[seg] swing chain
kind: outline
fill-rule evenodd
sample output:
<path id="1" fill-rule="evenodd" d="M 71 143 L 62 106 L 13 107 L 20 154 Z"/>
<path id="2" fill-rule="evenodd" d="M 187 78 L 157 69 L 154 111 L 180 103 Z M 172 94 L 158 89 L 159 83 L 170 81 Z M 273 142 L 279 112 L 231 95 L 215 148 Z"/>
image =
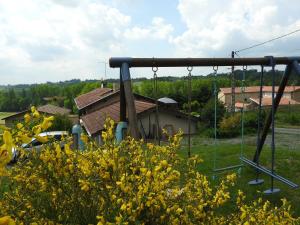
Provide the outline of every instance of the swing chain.
<path id="1" fill-rule="evenodd" d="M 213 85 L 214 103 L 214 147 L 213 164 L 213 170 L 217 169 L 216 168 L 217 154 L 217 99 L 217 76 L 218 66 L 213 66 L 214 74 L 213 72 L 214 77 L 213 81 Z M 213 179 L 215 178 L 214 176 Z"/>
<path id="2" fill-rule="evenodd" d="M 213 66 L 214 74 L 213 72 L 214 78 L 214 94 L 216 97 L 217 93 L 217 86 L 216 88 L 217 79 L 216 81 L 217 76 L 218 66 Z"/>
<path id="3" fill-rule="evenodd" d="M 193 67 L 192 66 L 188 66 L 187 68 L 188 72 L 188 77 L 186 77 L 190 80 L 191 78 L 191 73 L 193 69 Z M 188 88 L 190 89 L 190 87 Z M 189 84 L 190 86 L 190 83 Z M 190 91 L 191 90 L 189 90 L 189 91 Z M 190 81 L 189 81 L 189 82 L 190 82 Z"/>
<path id="4" fill-rule="evenodd" d="M 153 88 L 155 103 L 156 107 L 155 108 L 156 127 L 155 141 L 156 141 L 159 146 L 160 144 L 159 130 L 159 126 L 158 109 L 158 86 L 157 75 L 158 67 L 156 66 L 154 66 L 154 62 L 152 67 L 153 75 Z"/>
<path id="5" fill-rule="evenodd" d="M 244 93 L 245 91 L 245 84 L 244 86 L 245 82 L 245 74 L 247 70 L 247 65 L 243 65 L 242 70 L 243 70 L 243 74 L 242 83 L 241 92 Z"/>
<path id="6" fill-rule="evenodd" d="M 154 72 L 153 76 L 153 80 L 154 88 L 153 86 L 154 92 L 154 98 L 157 99 L 157 75 L 158 67 L 154 66 L 152 68 L 153 74 Z"/>
<path id="7" fill-rule="evenodd" d="M 192 75 L 191 73 L 193 69 L 192 65 L 187 67 L 188 73 L 188 158 L 192 157 L 191 156 L 191 111 L 192 89 L 191 81 Z"/>

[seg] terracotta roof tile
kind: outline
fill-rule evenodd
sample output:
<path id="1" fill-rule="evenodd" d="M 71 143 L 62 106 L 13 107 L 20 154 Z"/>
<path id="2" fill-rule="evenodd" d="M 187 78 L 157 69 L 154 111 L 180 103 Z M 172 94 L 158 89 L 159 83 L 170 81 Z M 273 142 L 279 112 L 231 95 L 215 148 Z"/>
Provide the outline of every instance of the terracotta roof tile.
<path id="1" fill-rule="evenodd" d="M 245 92 L 248 93 L 259 92 L 260 90 L 260 86 L 251 86 L 249 87 L 245 87 Z M 287 92 L 292 92 L 300 90 L 300 86 L 286 86 L 284 92 L 289 93 Z M 231 94 L 231 88 L 220 88 L 221 92 L 223 92 L 225 94 Z M 272 86 L 263 86 L 263 92 L 272 92 Z M 241 87 L 236 87 L 235 89 L 235 93 L 241 93 Z M 275 90 L 277 93 L 278 87 L 276 85 Z"/>
<path id="2" fill-rule="evenodd" d="M 83 125 L 89 134 L 94 134 L 100 131 L 104 128 L 103 126 L 106 118 L 109 117 L 115 121 L 116 122 L 120 121 L 119 120 L 120 112 L 120 103 L 116 102 L 99 110 L 83 116 L 81 118 Z M 155 104 L 143 101 L 135 100 L 136 111 L 138 115 L 139 114 L 149 109 L 155 108 Z"/>
<path id="3" fill-rule="evenodd" d="M 53 115 L 58 114 L 64 115 L 65 114 L 70 114 L 71 110 L 66 108 L 64 108 L 49 104 L 48 104 L 46 105 L 45 105 L 37 107 L 37 109 L 39 112 L 51 114 Z M 29 110 L 31 109 L 27 109 L 27 110 L 22 111 L 6 117 L 2 118 L 2 120 L 4 120 L 25 114 L 31 111 Z"/>
<path id="4" fill-rule="evenodd" d="M 281 98 L 281 100 L 279 104 L 280 105 L 287 105 L 292 104 L 290 105 L 300 104 L 300 103 L 292 99 L 286 98 Z M 272 98 L 262 98 L 262 106 L 271 106 L 272 104 Z M 251 98 L 249 99 L 257 104 L 259 104 L 259 99 L 255 98 Z"/>
<path id="5" fill-rule="evenodd" d="M 46 105 L 45 105 L 37 107 L 37 110 L 40 112 L 51 114 L 55 115 L 56 114 L 62 114 L 60 115 L 68 114 L 72 111 L 69 109 L 64 108 L 49 104 L 48 104 Z"/>
<path id="6" fill-rule="evenodd" d="M 113 92 L 113 90 L 109 88 L 97 88 L 85 94 L 83 94 L 79 96 L 74 99 L 77 107 L 78 109 L 82 109 L 91 104 L 98 101 L 102 98 L 106 96 L 108 94 L 112 92 Z"/>
<path id="7" fill-rule="evenodd" d="M 240 108 L 241 109 L 247 105 L 248 104 L 244 104 L 241 102 L 236 102 L 235 104 L 235 108 Z"/>

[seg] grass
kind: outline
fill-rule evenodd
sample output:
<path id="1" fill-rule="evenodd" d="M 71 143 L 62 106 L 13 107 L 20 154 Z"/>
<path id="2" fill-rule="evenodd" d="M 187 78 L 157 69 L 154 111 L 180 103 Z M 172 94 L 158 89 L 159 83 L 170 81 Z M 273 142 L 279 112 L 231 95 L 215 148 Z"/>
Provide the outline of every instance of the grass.
<path id="1" fill-rule="evenodd" d="M 261 197 L 265 200 L 269 200 L 273 205 L 280 205 L 281 203 L 280 199 L 285 198 L 291 202 L 295 215 L 300 216 L 300 189 L 292 189 L 288 186 L 278 181 L 274 181 L 274 187 L 282 189 L 279 193 L 268 196 L 263 194 L 263 191 L 270 188 L 271 179 L 268 175 L 261 174 L 259 177 L 265 180 L 264 184 L 257 186 L 252 186 L 248 185 L 248 181 L 255 179 L 256 173 L 254 169 L 246 165 L 245 165 L 240 169 L 235 169 L 228 171 L 224 171 L 221 173 L 213 174 L 214 154 L 215 149 L 212 138 L 211 139 L 197 137 L 192 139 L 193 146 L 191 148 L 191 154 L 193 155 L 197 154 L 205 161 L 198 166 L 199 171 L 207 175 L 214 186 L 220 178 L 227 174 L 234 172 L 238 173 L 237 183 L 231 192 L 233 196 L 232 201 L 235 201 L 236 194 L 238 189 L 242 190 L 247 196 L 246 200 L 250 202 Z M 277 174 L 289 179 L 295 183 L 300 184 L 300 149 L 299 145 L 294 145 L 292 136 L 288 134 L 290 140 L 284 139 L 284 142 L 277 141 L 275 170 Z M 237 165 L 241 163 L 239 159 L 241 150 L 241 146 L 238 139 L 232 139 L 228 140 L 224 139 L 218 141 L 216 152 L 216 168 L 221 168 L 233 165 Z M 243 151 L 243 155 L 251 160 L 255 151 L 255 136 L 249 136 L 245 138 L 245 143 Z M 271 168 L 271 147 L 265 146 L 262 152 L 260 160 L 262 165 L 268 168 Z M 185 144 L 179 154 L 183 157 L 187 157 L 187 149 Z M 233 205 L 230 201 L 225 209 L 227 213 L 233 211 Z M 288 148 L 286 145 L 285 141 L 289 141 L 290 145 Z M 215 175 L 216 179 L 212 180 Z M 280 137 L 276 139 L 281 139 Z"/>
<path id="2" fill-rule="evenodd" d="M 1 177 L 0 178 L 0 198 L 2 198 L 3 194 L 9 190 L 8 187 L 9 181 L 7 177 L 3 176 Z"/>

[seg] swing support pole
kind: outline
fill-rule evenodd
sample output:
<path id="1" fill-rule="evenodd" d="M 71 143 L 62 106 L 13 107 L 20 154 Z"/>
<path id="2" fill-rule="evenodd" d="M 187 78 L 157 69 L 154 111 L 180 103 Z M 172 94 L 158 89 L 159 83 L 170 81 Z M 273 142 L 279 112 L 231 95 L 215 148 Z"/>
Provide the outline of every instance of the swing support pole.
<path id="1" fill-rule="evenodd" d="M 125 62 L 121 64 L 120 71 L 120 78 L 121 76 L 120 83 L 121 90 L 120 95 L 120 121 L 126 119 L 126 108 L 129 108 L 128 109 L 129 131 L 130 135 L 134 138 L 137 139 L 139 138 L 138 125 L 136 111 L 133 93 L 132 92 L 131 80 L 130 75 L 129 65 Z M 126 105 L 124 103 L 124 99 L 126 103 Z"/>
<path id="2" fill-rule="evenodd" d="M 274 114 L 275 114 L 279 105 L 281 98 L 283 95 L 285 87 L 288 81 L 290 75 L 293 70 L 299 75 L 300 75 L 300 67 L 298 63 L 298 62 L 300 62 L 295 60 L 288 64 L 287 65 L 284 74 L 281 81 L 277 92 L 274 101 Z M 258 145 L 257 150 L 254 156 L 253 161 L 257 163 L 259 159 L 260 155 L 269 130 L 272 123 L 272 112 L 270 112 L 265 123 Z"/>

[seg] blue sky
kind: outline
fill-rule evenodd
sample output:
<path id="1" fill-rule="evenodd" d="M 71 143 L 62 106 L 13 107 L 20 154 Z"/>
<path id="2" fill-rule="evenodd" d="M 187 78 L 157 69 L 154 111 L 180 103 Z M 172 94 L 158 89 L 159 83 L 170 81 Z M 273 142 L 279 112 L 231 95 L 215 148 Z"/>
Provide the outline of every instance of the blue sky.
<path id="1" fill-rule="evenodd" d="M 109 0 L 28 0 L 24 1 L 12 0 L 0 0 L 0 68 L 1 84 L 38 83 L 50 81 L 61 81 L 76 78 L 83 79 L 101 79 L 104 75 L 104 64 L 111 56 L 156 57 L 229 57 L 231 51 L 246 47 L 292 31 L 300 28 L 300 5 L 298 0 L 290 0 L 288 5 L 284 0 L 180 0 Z M 267 55 L 282 56 L 300 55 L 300 32 L 288 37 L 248 51 L 241 52 L 241 57 L 252 56 L 263 56 Z M 179 69 L 159 69 L 159 76 L 169 75 L 180 76 L 186 75 L 186 68 Z M 132 77 L 152 76 L 151 69 L 144 69 L 132 70 Z M 193 74 L 205 74 L 210 72 L 212 68 L 194 68 Z M 107 68 L 107 77 L 118 78 L 118 71 Z M 221 71 L 228 71 L 224 67 Z"/>

